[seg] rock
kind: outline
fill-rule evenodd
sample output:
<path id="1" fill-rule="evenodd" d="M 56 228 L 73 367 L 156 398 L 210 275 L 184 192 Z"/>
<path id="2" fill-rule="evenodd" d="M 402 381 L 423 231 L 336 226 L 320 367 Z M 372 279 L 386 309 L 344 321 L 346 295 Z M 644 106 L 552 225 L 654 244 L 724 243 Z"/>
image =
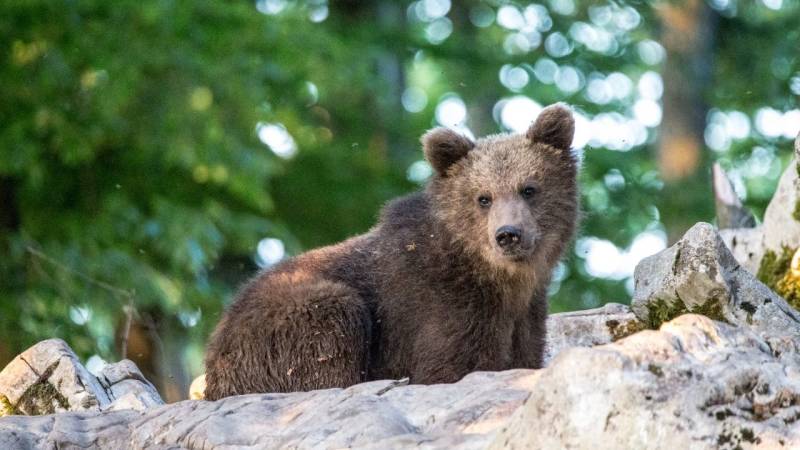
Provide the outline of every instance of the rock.
<path id="1" fill-rule="evenodd" d="M 290 394 L 265 394 L 231 397 L 216 402 L 186 401 L 138 412 L 130 411 L 68 413 L 35 417 L 12 416 L 0 419 L 0 448 L 216 448 L 419 448 L 452 448 L 471 449 L 486 448 L 499 430 L 528 397 L 538 377 L 538 372 L 531 370 L 513 370 L 504 372 L 475 372 L 455 384 L 424 386 L 404 386 L 392 381 L 375 381 L 343 389 L 332 389 Z"/>
<path id="2" fill-rule="evenodd" d="M 716 215 L 718 228 L 722 229 L 735 228 L 753 228 L 756 224 L 755 218 L 751 212 L 742 205 L 741 201 L 737 195 L 729 178 L 718 162 L 712 165 L 712 185 L 714 194 Z"/>
<path id="3" fill-rule="evenodd" d="M 551 314 L 548 318 L 547 325 L 547 343 L 544 357 L 546 365 L 555 356 L 566 348 L 577 347 L 589 347 L 609 343 L 641 330 L 645 328 L 644 324 L 636 318 L 628 306 L 614 303 L 608 303 L 602 307 L 594 309 L 564 313 Z"/>
<path id="4" fill-rule="evenodd" d="M 729 304 L 733 293 L 724 276 L 726 270 L 738 267 L 737 263 L 718 236 L 713 226 L 705 223 L 699 223 L 694 226 L 673 246 L 655 255 L 644 259 L 636 266 L 634 274 L 635 285 L 632 303 L 632 309 L 637 317 L 652 328 L 656 328 L 663 322 L 687 312 L 698 312 L 721 321 L 729 312 Z"/>
<path id="5" fill-rule="evenodd" d="M 635 270 L 635 285 L 632 307 L 634 314 L 651 328 L 657 328 L 661 323 L 688 312 L 701 313 L 711 318 L 750 329 L 782 351 L 795 350 L 800 342 L 800 314 L 790 306 L 785 301 L 738 264 L 711 224 L 699 223 L 694 226 L 673 246 L 641 261 Z"/>
<path id="6" fill-rule="evenodd" d="M 4 397 L 13 411 L 18 414 L 35 415 L 66 411 L 76 411 L 81 410 L 96 411 L 111 401 L 103 388 L 97 381 L 80 363 L 77 357 L 65 342 L 58 339 L 50 339 L 41 342 L 19 355 L 0 372 L 0 396 Z"/>
<path id="7" fill-rule="evenodd" d="M 35 345 L 19 355 L 0 372 L 0 401 L 4 414 L 42 415 L 65 411 L 94 411 L 129 408 L 139 409 L 164 404 L 156 390 L 141 374 L 134 364 L 127 360 L 107 366 L 103 370 L 99 379 L 90 373 L 81 363 L 66 343 L 58 339 L 49 339 Z"/>
<path id="8" fill-rule="evenodd" d="M 763 225 L 764 249 L 779 253 L 785 246 L 796 250 L 800 245 L 800 197 L 800 180 L 798 176 L 798 169 L 797 162 L 800 157 L 800 134 L 795 141 L 795 155 L 788 167 L 781 177 L 777 189 L 766 210 L 764 216 Z"/>
<path id="9" fill-rule="evenodd" d="M 687 312 L 701 313 L 711 318 L 750 329 L 771 345 L 774 351 L 795 357 L 800 341 L 800 314 L 778 295 L 738 264 L 711 225 L 699 222 L 687 232 L 681 240 L 671 247 L 640 262 L 635 271 L 635 287 L 632 305 L 633 313 L 651 328 L 655 328 L 664 322 Z"/>
<path id="10" fill-rule="evenodd" d="M 145 378 L 133 361 L 125 359 L 117 363 L 106 365 L 97 376 L 98 380 L 112 400 L 110 404 L 103 409 L 115 410 L 124 409 L 130 409 L 141 410 L 160 405 L 164 403 L 154 386 Z"/>
<path id="11" fill-rule="evenodd" d="M 654 450 L 695 449 L 800 448 L 800 371 L 796 361 L 777 358 L 768 343 L 744 327 L 734 327 L 703 316 L 688 314 L 662 325 L 660 331 L 645 331 L 614 343 L 589 349 L 577 348 L 564 351 L 539 376 L 530 398 L 493 442 L 491 449 L 559 448 L 582 449 L 608 449 L 645 448 Z"/>
<path id="12" fill-rule="evenodd" d="M 720 230 L 719 233 L 725 244 L 735 258 L 742 266 L 753 274 L 757 274 L 764 251 L 763 231 L 760 226 L 755 228 L 725 229 Z"/>
<path id="13" fill-rule="evenodd" d="M 780 255 L 786 247 L 791 251 L 796 251 L 800 246 L 800 185 L 798 161 L 800 157 L 800 134 L 794 142 L 794 156 L 781 177 L 776 191 L 765 212 L 763 224 L 755 228 L 740 228 L 723 230 L 721 234 L 726 244 L 740 263 L 752 273 L 757 274 L 761 267 L 762 260 L 766 254 Z"/>

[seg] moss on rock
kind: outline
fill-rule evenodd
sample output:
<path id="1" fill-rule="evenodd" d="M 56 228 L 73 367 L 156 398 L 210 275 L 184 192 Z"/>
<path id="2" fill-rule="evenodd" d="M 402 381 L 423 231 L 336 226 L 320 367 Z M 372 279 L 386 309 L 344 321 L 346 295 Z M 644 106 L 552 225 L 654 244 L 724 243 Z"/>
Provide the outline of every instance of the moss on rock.
<path id="1" fill-rule="evenodd" d="M 59 360 L 52 364 L 39 376 L 38 380 L 27 388 L 20 397 L 14 409 L 14 413 L 28 415 L 41 415 L 54 413 L 58 407 L 65 410 L 69 409 L 69 403 L 67 398 L 48 380 L 59 364 Z"/>
<path id="2" fill-rule="evenodd" d="M 788 247 L 783 247 L 780 254 L 770 250 L 766 251 L 762 259 L 757 276 L 765 284 L 779 295 L 786 299 L 788 303 L 796 309 L 800 309 L 800 272 L 798 267 L 793 267 L 793 260 L 795 256 L 796 250 Z"/>
<path id="3" fill-rule="evenodd" d="M 701 305 L 689 309 L 678 295 L 677 299 L 671 302 L 663 299 L 658 299 L 649 303 L 647 307 L 648 313 L 647 328 L 657 330 L 663 323 L 671 320 L 683 314 L 690 313 L 703 315 L 717 321 L 727 322 L 723 313 L 721 300 L 715 298 L 711 298 Z"/>
<path id="4" fill-rule="evenodd" d="M 614 342 L 643 330 L 647 328 L 643 322 L 634 319 L 621 322 L 616 320 L 610 320 L 606 321 L 606 325 L 612 338 L 612 342 Z"/>
<path id="5" fill-rule="evenodd" d="M 17 414 L 16 408 L 14 406 L 9 400 L 6 395 L 0 394 L 0 417 L 8 416 Z"/>
<path id="6" fill-rule="evenodd" d="M 56 408 L 69 409 L 69 404 L 66 398 L 47 380 L 42 380 L 30 386 L 23 394 L 20 399 L 16 408 L 18 412 L 28 415 L 38 415 L 51 414 L 56 412 Z"/>
<path id="7" fill-rule="evenodd" d="M 657 299 L 647 305 L 648 312 L 647 321 L 647 327 L 650 329 L 658 329 L 661 324 L 688 312 L 687 308 L 685 306 L 681 301 L 669 302 L 663 299 Z"/>

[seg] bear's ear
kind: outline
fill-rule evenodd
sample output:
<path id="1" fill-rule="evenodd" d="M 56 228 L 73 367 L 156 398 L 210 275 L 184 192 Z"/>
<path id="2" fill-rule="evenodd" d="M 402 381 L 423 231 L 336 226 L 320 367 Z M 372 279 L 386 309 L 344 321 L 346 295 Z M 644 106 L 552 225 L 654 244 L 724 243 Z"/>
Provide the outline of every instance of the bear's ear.
<path id="1" fill-rule="evenodd" d="M 536 120 L 527 131 L 526 135 L 533 143 L 542 143 L 550 145 L 558 149 L 565 150 L 569 149 L 573 140 L 575 125 L 574 119 L 571 111 L 569 107 L 562 103 L 556 103 L 543 109 Z"/>
<path id="2" fill-rule="evenodd" d="M 450 129 L 440 127 L 431 130 L 424 134 L 421 139 L 423 146 L 423 150 L 426 158 L 436 172 L 441 176 L 445 176 L 447 169 L 454 163 L 465 156 L 475 145 L 470 139 L 461 135 Z"/>

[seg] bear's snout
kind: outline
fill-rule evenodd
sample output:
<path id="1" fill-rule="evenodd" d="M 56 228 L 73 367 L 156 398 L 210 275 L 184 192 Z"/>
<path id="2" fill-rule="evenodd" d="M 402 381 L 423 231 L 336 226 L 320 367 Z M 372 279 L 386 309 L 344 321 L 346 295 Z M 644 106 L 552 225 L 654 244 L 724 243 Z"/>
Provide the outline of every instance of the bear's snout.
<path id="1" fill-rule="evenodd" d="M 498 245 L 505 250 L 510 249 L 519 245 L 522 237 L 522 231 L 517 227 L 505 225 L 501 227 L 496 231 L 495 238 Z"/>

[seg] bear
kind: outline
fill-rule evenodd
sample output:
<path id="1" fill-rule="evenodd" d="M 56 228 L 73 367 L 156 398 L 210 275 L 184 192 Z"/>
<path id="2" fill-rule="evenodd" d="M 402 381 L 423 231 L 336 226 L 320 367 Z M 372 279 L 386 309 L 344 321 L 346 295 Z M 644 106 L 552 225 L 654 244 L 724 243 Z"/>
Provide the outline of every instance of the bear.
<path id="1" fill-rule="evenodd" d="M 547 290 L 553 269 L 573 235 L 578 217 L 577 161 L 571 149 L 574 130 L 572 111 L 560 102 L 543 109 L 526 133 L 493 135 L 475 141 L 444 127 L 430 130 L 421 139 L 425 157 L 434 171 L 423 190 L 389 202 L 381 211 L 377 225 L 364 234 L 330 246 L 308 251 L 262 271 L 243 286 L 210 337 L 206 355 L 206 400 L 251 393 L 277 393 L 346 387 L 369 380 L 409 378 L 413 384 L 454 383 L 470 372 L 541 367 L 546 336 Z"/>

